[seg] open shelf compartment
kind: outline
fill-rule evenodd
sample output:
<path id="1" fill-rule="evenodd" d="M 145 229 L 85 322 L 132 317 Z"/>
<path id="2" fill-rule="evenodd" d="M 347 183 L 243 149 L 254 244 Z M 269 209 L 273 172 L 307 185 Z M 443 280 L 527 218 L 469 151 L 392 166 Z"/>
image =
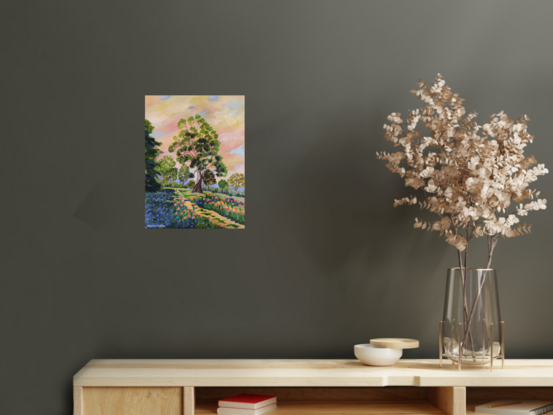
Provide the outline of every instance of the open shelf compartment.
<path id="1" fill-rule="evenodd" d="M 512 399 L 515 401 L 521 399 L 548 400 L 553 402 L 553 388 L 549 387 L 468 387 L 466 393 L 466 411 L 467 415 L 473 415 L 475 414 L 474 410 L 476 406 L 496 400 L 505 399 Z"/>
<path id="2" fill-rule="evenodd" d="M 224 388 L 210 387 L 196 387 L 195 392 L 196 397 L 195 414 L 201 415 L 217 414 L 217 400 L 243 393 L 277 395 L 277 408 L 267 413 L 276 415 L 337 414 L 386 414 L 441 415 L 439 414 L 456 415 L 453 411 L 456 403 L 458 407 L 464 407 L 465 403 L 464 388 L 436 387 L 423 388 L 419 387 L 344 387 L 340 388 L 310 387 L 246 388 L 228 387 Z"/>

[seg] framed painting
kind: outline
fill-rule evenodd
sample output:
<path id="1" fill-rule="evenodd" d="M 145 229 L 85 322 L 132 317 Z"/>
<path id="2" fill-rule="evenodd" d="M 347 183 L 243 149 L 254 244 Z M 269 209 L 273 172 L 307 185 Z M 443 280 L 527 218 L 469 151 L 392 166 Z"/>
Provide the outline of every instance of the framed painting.
<path id="1" fill-rule="evenodd" d="M 145 97 L 145 229 L 245 229 L 245 96 L 234 96 L 159 95 Z"/>

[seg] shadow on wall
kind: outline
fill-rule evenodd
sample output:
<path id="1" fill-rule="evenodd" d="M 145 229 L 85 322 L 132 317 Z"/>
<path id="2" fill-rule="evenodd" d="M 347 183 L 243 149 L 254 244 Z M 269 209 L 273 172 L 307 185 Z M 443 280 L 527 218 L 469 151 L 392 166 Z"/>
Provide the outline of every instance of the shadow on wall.
<path id="1" fill-rule="evenodd" d="M 327 117 L 330 121 L 311 149 L 288 177 L 287 183 L 280 188 L 281 195 L 274 195 L 275 209 L 287 213 L 280 216 L 286 220 L 274 220 L 276 244 L 284 253 L 291 250 L 299 250 L 319 268 L 320 272 L 332 275 L 342 269 L 352 255 L 363 251 L 371 271 L 375 273 L 389 268 L 394 256 L 410 267 L 420 266 L 422 261 L 428 261 L 423 252 L 432 251 L 432 257 L 442 257 L 448 246 L 435 234 L 429 235 L 413 228 L 414 217 L 421 214 L 418 206 L 393 208 L 393 200 L 412 194 L 411 189 L 405 187 L 401 178 L 389 172 L 384 163 L 376 158 L 376 151 L 394 151 L 391 143 L 384 140 L 382 126 L 387 116 L 381 112 L 375 111 L 367 117 L 351 111 L 348 116 L 338 120 Z"/>

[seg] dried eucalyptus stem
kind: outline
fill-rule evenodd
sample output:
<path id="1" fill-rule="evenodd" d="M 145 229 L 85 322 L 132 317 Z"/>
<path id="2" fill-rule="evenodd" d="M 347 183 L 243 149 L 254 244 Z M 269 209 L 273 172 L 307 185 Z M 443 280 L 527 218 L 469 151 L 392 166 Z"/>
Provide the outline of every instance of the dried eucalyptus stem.
<path id="1" fill-rule="evenodd" d="M 488 241 L 488 257 L 486 269 L 490 268 L 494 251 L 500 237 L 509 238 L 531 233 L 531 225 L 521 224 L 519 217 L 527 216 L 529 211 L 546 209 L 546 199 L 539 199 L 539 192 L 527 187 L 548 171 L 543 164 L 538 164 L 533 156 L 524 156 L 524 148 L 535 138 L 526 131 L 529 118 L 525 115 L 513 122 L 504 112 L 491 115 L 489 123 L 480 126 L 475 120 L 477 113 L 466 114 L 462 99 L 447 86 L 439 73 L 431 86 L 419 81 L 419 89 L 410 92 L 427 105 L 423 108 L 410 111 L 406 121 L 402 119 L 400 113 L 392 113 L 388 118 L 390 124 L 384 125 L 386 139 L 403 150 L 392 153 L 377 152 L 377 158 L 386 160 L 388 169 L 404 178 L 406 186 L 418 189 L 420 202 L 415 195 L 394 201 L 394 206 L 418 204 L 421 208 L 439 216 L 439 220 L 431 221 L 415 219 L 414 227 L 429 231 L 436 231 L 458 250 L 458 259 L 465 299 L 463 314 L 465 322 L 465 339 L 472 341 L 470 326 L 485 278 L 481 282 L 475 301 L 470 307 L 466 301 L 465 282 L 468 259 L 468 245 L 471 239 L 486 236 Z M 430 133 L 424 136 L 421 129 L 417 130 L 420 121 Z"/>

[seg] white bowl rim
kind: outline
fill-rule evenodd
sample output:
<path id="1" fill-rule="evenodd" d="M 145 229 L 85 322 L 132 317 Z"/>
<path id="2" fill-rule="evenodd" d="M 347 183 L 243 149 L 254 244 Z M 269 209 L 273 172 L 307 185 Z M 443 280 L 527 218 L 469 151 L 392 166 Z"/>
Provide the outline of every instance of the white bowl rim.
<path id="1" fill-rule="evenodd" d="M 384 348 L 376 347 L 372 345 L 368 344 L 360 344 L 354 346 L 354 352 L 356 353 L 358 352 L 362 354 L 370 353 L 371 355 L 376 357 L 378 355 L 392 356 L 396 355 L 400 357 L 403 355 L 403 350 L 401 349 Z M 357 353 L 356 356 L 357 358 Z"/>

